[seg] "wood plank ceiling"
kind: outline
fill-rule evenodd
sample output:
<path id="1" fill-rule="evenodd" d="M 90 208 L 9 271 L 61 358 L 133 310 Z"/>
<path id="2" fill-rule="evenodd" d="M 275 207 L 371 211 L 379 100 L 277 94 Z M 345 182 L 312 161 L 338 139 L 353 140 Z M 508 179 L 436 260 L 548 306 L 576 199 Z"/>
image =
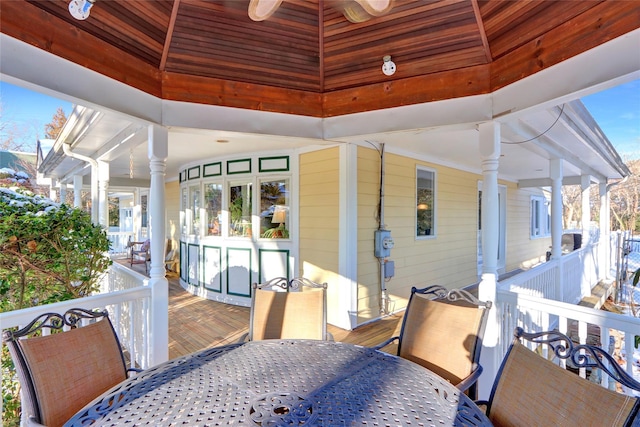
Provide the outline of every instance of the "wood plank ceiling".
<path id="1" fill-rule="evenodd" d="M 74 20 L 68 12 L 68 0 L 18 0 L 0 2 L 0 31 L 156 96 L 168 99 L 323 117 L 457 97 L 488 93 L 640 27 L 640 1 L 458 0 L 395 0 L 390 13 L 359 23 L 349 22 L 337 7 L 345 0 L 285 0 L 273 15 L 264 21 L 252 21 L 247 14 L 249 0 L 97 0 L 88 19 L 83 21 Z M 398 71 L 392 77 L 381 73 L 383 55 L 391 55 Z"/>

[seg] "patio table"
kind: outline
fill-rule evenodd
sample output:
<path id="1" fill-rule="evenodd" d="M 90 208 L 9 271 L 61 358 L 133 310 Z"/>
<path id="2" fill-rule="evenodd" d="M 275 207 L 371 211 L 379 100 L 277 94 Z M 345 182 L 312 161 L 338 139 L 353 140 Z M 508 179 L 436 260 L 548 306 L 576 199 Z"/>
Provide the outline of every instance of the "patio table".
<path id="1" fill-rule="evenodd" d="M 345 426 L 367 425 L 392 426 L 491 426 L 489 420 L 469 398 L 436 374 L 410 361 L 368 348 L 344 343 L 307 340 L 264 340 L 211 348 L 169 361 L 140 373 L 108 391 L 75 415 L 65 426 L 95 425 L 106 426 L 133 425 L 191 425 L 210 426 L 231 425 L 254 426 Z"/>

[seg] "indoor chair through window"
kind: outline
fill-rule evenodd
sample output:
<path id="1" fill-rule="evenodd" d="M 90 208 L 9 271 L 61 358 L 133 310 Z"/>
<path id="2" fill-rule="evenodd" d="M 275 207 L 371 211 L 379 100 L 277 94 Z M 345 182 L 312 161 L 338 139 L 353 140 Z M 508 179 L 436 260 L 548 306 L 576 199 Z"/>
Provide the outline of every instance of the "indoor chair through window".
<path id="1" fill-rule="evenodd" d="M 476 399 L 476 382 L 482 371 L 479 360 L 488 313 L 492 305 L 490 301 L 484 302 L 479 300 L 467 291 L 460 289 L 449 290 L 439 285 L 419 289 L 413 286 L 403 320 L 400 335 L 389 339 L 374 348 L 381 349 L 398 340 L 397 355 L 421 365 L 439 375 L 453 384 L 462 391 L 466 391 L 472 399 Z"/>
<path id="2" fill-rule="evenodd" d="M 127 369 L 118 339 L 106 311 L 94 312 L 82 309 L 70 309 L 62 315 L 57 313 L 47 313 L 38 317 L 22 329 L 16 331 L 6 330 L 3 334 L 3 341 L 7 344 L 21 384 L 23 419 L 32 425 L 61 426 L 88 403 L 110 388 L 127 379 Z"/>
<path id="3" fill-rule="evenodd" d="M 489 401 L 476 403 L 487 406 L 487 415 L 495 426 L 532 426 L 537 425 L 560 426 L 568 425 L 573 426 L 593 425 L 604 426 L 640 426 L 638 415 L 640 404 L 639 398 L 612 391 L 556 364 L 564 362 L 568 368 L 600 369 L 600 375 L 606 374 L 617 382 L 616 387 L 623 387 L 640 392 L 640 384 L 622 369 L 616 360 L 603 349 L 592 345 L 576 345 L 567 335 L 554 331 L 535 333 L 526 333 L 520 328 L 516 328 L 514 340 L 503 360 L 495 380 Z M 534 352 L 519 340 L 528 340 L 534 347 Z M 543 357 L 545 345 L 550 358 Z"/>
<path id="4" fill-rule="evenodd" d="M 326 283 L 317 283 L 305 278 L 294 278 L 288 281 L 286 277 L 279 277 L 262 284 L 253 284 L 252 289 L 249 332 L 241 337 L 240 341 L 274 339 L 302 339 L 333 340 L 331 334 L 327 332 Z"/>

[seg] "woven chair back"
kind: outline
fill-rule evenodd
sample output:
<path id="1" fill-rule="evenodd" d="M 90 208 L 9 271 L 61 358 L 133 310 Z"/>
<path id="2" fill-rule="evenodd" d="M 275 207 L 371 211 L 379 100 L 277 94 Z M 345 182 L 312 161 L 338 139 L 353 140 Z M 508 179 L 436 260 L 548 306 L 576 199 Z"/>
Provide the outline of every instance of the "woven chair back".
<path id="1" fill-rule="evenodd" d="M 481 339 L 484 329 L 484 318 L 486 310 L 475 305 L 467 304 L 457 304 L 430 299 L 424 295 L 413 293 L 406 312 L 398 352 L 400 356 L 426 367 L 456 385 L 471 373 L 478 358 L 481 345 Z"/>
<path id="2" fill-rule="evenodd" d="M 26 402 L 29 415 L 34 420 L 49 427 L 61 426 L 88 403 L 110 388 L 127 378 L 126 367 L 118 340 L 107 316 L 88 325 L 65 331 L 58 331 L 49 335 L 30 337 L 22 339 L 5 334 L 4 338 L 8 346 L 17 370 Z"/>
<path id="3" fill-rule="evenodd" d="M 307 289 L 297 292 L 281 292 L 256 288 L 252 308 L 253 319 L 251 340 L 278 339 L 314 339 L 321 340 L 325 339 L 324 303 L 325 299 L 324 289 Z"/>
<path id="4" fill-rule="evenodd" d="M 629 418 L 637 411 L 638 399 L 602 387 L 558 366 L 527 348 L 516 339 L 505 358 L 493 389 L 488 415 L 494 426 L 527 427 L 537 425 L 560 426 L 566 425 L 577 426 L 597 425 L 602 427 L 609 426 L 626 426 L 631 424 Z"/>

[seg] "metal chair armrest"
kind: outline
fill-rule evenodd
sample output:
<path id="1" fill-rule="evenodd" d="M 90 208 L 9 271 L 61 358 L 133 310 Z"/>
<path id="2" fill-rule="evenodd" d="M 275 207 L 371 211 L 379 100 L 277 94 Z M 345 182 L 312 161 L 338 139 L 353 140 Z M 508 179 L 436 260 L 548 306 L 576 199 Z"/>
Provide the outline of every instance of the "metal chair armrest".
<path id="1" fill-rule="evenodd" d="M 489 408 L 489 401 L 485 400 L 477 400 L 473 402 L 479 407 L 482 412 L 486 414 Z"/>
<path id="2" fill-rule="evenodd" d="M 127 373 L 139 373 L 144 371 L 143 369 L 137 368 L 127 368 Z"/>
<path id="3" fill-rule="evenodd" d="M 249 341 L 248 340 L 248 333 L 244 333 L 238 340 L 237 343 L 241 343 Z"/>
<path id="4" fill-rule="evenodd" d="M 456 386 L 459 390 L 463 392 L 467 390 L 475 383 L 476 383 L 483 370 L 482 366 L 476 364 L 471 373 L 459 383 Z"/>
<path id="5" fill-rule="evenodd" d="M 394 336 L 379 344 L 373 347 L 373 349 L 378 350 L 379 350 L 389 345 L 400 338 L 399 336 Z"/>

